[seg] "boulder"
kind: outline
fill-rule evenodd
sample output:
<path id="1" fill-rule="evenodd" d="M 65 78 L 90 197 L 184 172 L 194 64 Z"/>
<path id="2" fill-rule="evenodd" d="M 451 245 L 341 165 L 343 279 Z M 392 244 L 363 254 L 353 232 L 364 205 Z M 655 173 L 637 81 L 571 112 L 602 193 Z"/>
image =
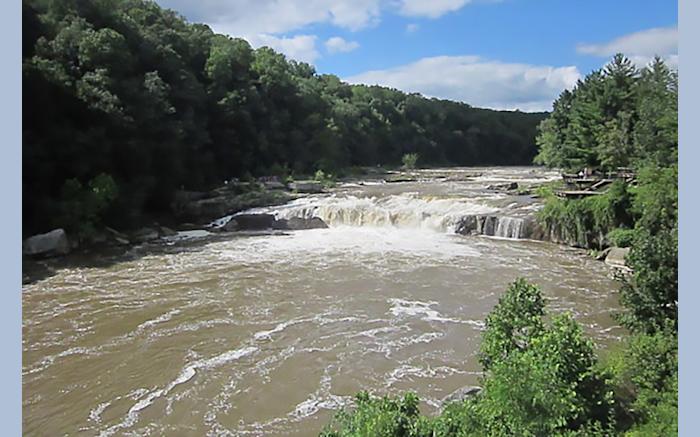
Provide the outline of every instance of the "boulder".
<path id="1" fill-rule="evenodd" d="M 491 185 L 487 186 L 488 191 L 489 190 L 515 190 L 519 187 L 517 182 L 509 182 L 511 183 L 499 184 Z"/>
<path id="2" fill-rule="evenodd" d="M 627 267 L 625 259 L 629 252 L 631 248 L 626 248 L 612 247 L 607 255 L 604 262 L 608 265 L 616 268 L 627 269 Z"/>
<path id="3" fill-rule="evenodd" d="M 599 261 L 604 261 L 607 257 L 609 254 L 612 248 L 609 247 L 600 252 L 596 254 L 595 259 Z"/>
<path id="4" fill-rule="evenodd" d="M 529 239 L 534 240 L 546 240 L 546 233 L 544 228 L 540 224 L 536 218 L 532 216 L 529 216 L 524 219 L 521 238 Z"/>
<path id="5" fill-rule="evenodd" d="M 196 223 L 205 223 L 215 219 L 239 212 L 251 208 L 276 205 L 285 203 L 290 200 L 291 196 L 280 190 L 272 191 L 261 190 L 263 191 L 249 191 L 239 194 L 230 191 L 211 197 L 190 202 L 183 205 L 176 213 L 178 219 L 184 221 L 192 221 Z"/>
<path id="6" fill-rule="evenodd" d="M 487 215 L 470 215 L 462 218 L 458 224 L 456 229 L 456 233 L 464 235 L 481 235 L 494 236 L 498 223 L 499 217 Z"/>
<path id="7" fill-rule="evenodd" d="M 240 214 L 235 216 L 223 226 L 223 231 L 237 231 L 260 230 L 271 229 L 275 220 L 274 214 Z"/>
<path id="8" fill-rule="evenodd" d="M 132 240 L 138 243 L 142 243 L 158 239 L 160 235 L 157 229 L 152 228 L 148 227 L 145 227 L 140 229 L 132 234 Z"/>
<path id="9" fill-rule="evenodd" d="M 271 190 L 280 190 L 288 188 L 281 182 L 279 181 L 266 181 L 264 182 L 263 183 L 265 188 Z"/>
<path id="10" fill-rule="evenodd" d="M 461 219 L 458 224 L 456 228 L 456 233 L 464 235 L 469 235 L 476 234 L 479 226 L 478 220 L 477 216 L 472 215 L 466 216 Z"/>
<path id="11" fill-rule="evenodd" d="M 323 186 L 320 182 L 312 181 L 295 181 L 288 184 L 289 189 L 296 192 L 301 193 L 308 193 L 310 194 L 323 192 Z"/>
<path id="12" fill-rule="evenodd" d="M 111 242 L 121 245 L 126 245 L 130 244 L 129 238 L 124 234 L 114 229 L 109 227 L 104 227 L 105 231 L 108 235 Z"/>
<path id="13" fill-rule="evenodd" d="M 61 228 L 46 233 L 33 236 L 24 240 L 22 250 L 23 250 L 23 254 L 33 256 L 47 256 L 64 255 L 70 253 L 70 244 L 65 231 Z"/>
<path id="14" fill-rule="evenodd" d="M 177 235 L 177 232 L 167 227 L 163 226 L 159 226 L 158 230 L 160 237 L 164 236 L 168 237 L 169 236 L 173 236 Z"/>
<path id="15" fill-rule="evenodd" d="M 328 228 L 328 225 L 319 217 L 306 218 L 292 217 L 294 218 L 276 220 L 273 225 L 273 229 L 292 230 L 296 230 L 319 229 Z"/>
<path id="16" fill-rule="evenodd" d="M 444 398 L 443 397 L 442 403 L 443 405 L 454 402 L 459 402 L 478 395 L 482 392 L 483 388 L 476 386 L 466 386 L 456 390 L 452 393 Z"/>
<path id="17" fill-rule="evenodd" d="M 272 225 L 272 229 L 279 230 L 289 230 L 288 220 L 286 219 L 275 219 Z"/>

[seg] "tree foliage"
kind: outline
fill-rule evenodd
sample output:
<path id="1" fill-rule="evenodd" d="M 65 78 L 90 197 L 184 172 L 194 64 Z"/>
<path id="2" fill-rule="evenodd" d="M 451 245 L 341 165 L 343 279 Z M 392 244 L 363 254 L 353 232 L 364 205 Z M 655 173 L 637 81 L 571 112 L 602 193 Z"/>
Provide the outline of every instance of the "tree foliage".
<path id="1" fill-rule="evenodd" d="M 349 85 L 332 75 L 317 74 L 311 65 L 290 60 L 266 46 L 254 50 L 245 40 L 216 34 L 205 25 L 189 23 L 176 13 L 147 0 L 23 0 L 23 83 L 24 133 L 23 190 L 33 195 L 24 197 L 24 232 L 45 231 L 49 224 L 45 218 L 58 214 L 60 190 L 65 181 L 75 179 L 84 185 L 100 173 L 110 174 L 119 188 L 118 208 L 106 220 L 121 226 L 132 226 L 143 215 L 168 213 L 175 189 L 206 190 L 234 177 L 267 175 L 279 168 L 310 175 L 318 170 L 336 174 L 348 166 L 400 165 L 404 154 L 418 153 L 424 165 L 527 164 L 534 157 L 536 125 L 545 115 L 471 108 L 468 104 L 434 99 L 377 86 Z"/>
<path id="2" fill-rule="evenodd" d="M 678 84 L 677 73 L 668 68 L 660 58 L 656 58 L 651 64 L 640 71 L 623 54 L 617 54 L 605 68 L 593 72 L 578 82 L 572 91 L 565 90 L 555 102 L 552 114 L 540 124 L 537 139 L 539 150 L 535 161 L 548 166 L 577 171 L 586 166 L 606 170 L 614 170 L 618 167 L 637 166 L 650 160 L 663 166 L 670 165 L 677 160 L 677 112 Z"/>

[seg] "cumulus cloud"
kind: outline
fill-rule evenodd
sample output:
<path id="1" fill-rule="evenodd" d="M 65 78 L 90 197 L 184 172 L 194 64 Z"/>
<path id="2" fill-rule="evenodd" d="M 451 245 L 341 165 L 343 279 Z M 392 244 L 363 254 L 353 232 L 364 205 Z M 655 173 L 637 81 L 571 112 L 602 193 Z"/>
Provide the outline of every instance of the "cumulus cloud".
<path id="1" fill-rule="evenodd" d="M 537 111 L 551 110 L 553 102 L 563 90 L 572 88 L 581 76 L 576 66 L 557 67 L 510 63 L 488 60 L 475 56 L 439 56 L 420 59 L 413 63 L 389 69 L 369 71 L 345 79 L 351 83 L 377 84 L 395 88 L 410 92 L 418 92 L 427 96 L 462 101 L 474 106 L 508 110 Z"/>
<path id="2" fill-rule="evenodd" d="M 437 18 L 449 12 L 452 12 L 460 9 L 466 4 L 471 2 L 471 0 L 433 0 L 429 1 L 421 0 L 402 0 L 399 11 L 402 15 L 411 16 L 422 16 L 432 18 Z"/>
<path id="3" fill-rule="evenodd" d="M 678 61 L 678 32 L 676 27 L 668 27 L 664 28 L 653 28 L 625 35 L 604 43 L 594 44 L 578 44 L 577 51 L 582 54 L 586 54 L 601 57 L 610 57 L 617 53 L 623 53 L 639 66 L 643 66 L 647 64 L 657 55 L 662 57 L 671 65 L 677 67 Z"/>
<path id="4" fill-rule="evenodd" d="M 326 50 L 330 53 L 349 52 L 358 48 L 360 44 L 354 41 L 348 41 L 342 38 L 336 36 L 328 39 L 325 43 Z"/>
<path id="5" fill-rule="evenodd" d="M 253 46 L 267 45 L 281 51 L 291 58 L 308 62 L 312 62 L 320 57 L 315 40 L 306 29 L 311 25 L 327 24 L 351 31 L 357 31 L 378 24 L 382 13 L 388 10 L 397 12 L 405 16 L 411 16 L 435 18 L 456 10 L 473 1 L 483 1 L 494 2 L 499 0 L 301 0 L 201 0 L 196 2 L 189 0 L 156 0 L 163 7 L 170 8 L 182 14 L 193 22 L 202 22 L 207 24 L 216 32 L 244 38 L 250 41 Z M 354 49 L 356 43 L 350 42 L 346 45 L 331 42 L 331 46 L 326 46 L 329 53 Z M 410 25 L 405 29 L 409 32 L 417 30 L 417 25 Z"/>
<path id="6" fill-rule="evenodd" d="M 312 64 L 320 55 L 316 47 L 316 41 L 317 37 L 314 35 L 298 35 L 291 37 L 279 37 L 267 34 L 250 35 L 246 38 L 250 43 L 254 47 L 268 46 L 286 55 L 287 57 Z"/>
<path id="7" fill-rule="evenodd" d="M 406 25 L 405 31 L 408 33 L 412 33 L 416 32 L 419 28 L 420 27 L 418 24 L 414 23 L 410 23 Z"/>
<path id="8" fill-rule="evenodd" d="M 290 32 L 315 23 L 328 23 L 351 30 L 358 30 L 376 23 L 379 19 L 382 0 L 205 0 L 194 2 L 187 0 L 158 0 L 161 5 L 178 11 L 193 21 L 205 22 L 220 31 L 235 36 L 257 34 L 274 34 Z"/>

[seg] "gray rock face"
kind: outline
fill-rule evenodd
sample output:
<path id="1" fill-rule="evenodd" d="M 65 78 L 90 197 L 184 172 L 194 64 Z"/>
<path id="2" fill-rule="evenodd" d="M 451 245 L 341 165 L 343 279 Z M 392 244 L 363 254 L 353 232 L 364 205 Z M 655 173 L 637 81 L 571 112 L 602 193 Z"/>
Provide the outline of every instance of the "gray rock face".
<path id="1" fill-rule="evenodd" d="M 130 242 L 126 235 L 116 230 L 109 227 L 105 227 L 105 231 L 109 236 L 110 240 L 116 244 L 123 245 L 128 245 Z"/>
<path id="2" fill-rule="evenodd" d="M 290 182 L 288 186 L 290 190 L 295 191 L 299 193 L 307 193 L 311 194 L 316 193 L 320 193 L 323 191 L 323 187 L 321 183 L 314 181 L 297 181 L 293 182 Z"/>
<path id="3" fill-rule="evenodd" d="M 322 219 L 318 217 L 306 218 L 302 218 L 292 217 L 294 218 L 276 220 L 273 226 L 274 229 L 289 230 L 304 230 L 311 229 L 328 228 L 328 226 Z"/>
<path id="4" fill-rule="evenodd" d="M 490 185 L 486 188 L 489 190 L 514 190 L 518 189 L 519 186 L 517 182 L 509 182 L 511 183 L 499 184 Z"/>
<path id="5" fill-rule="evenodd" d="M 482 388 L 477 386 L 465 386 L 455 391 L 449 395 L 442 399 L 442 403 L 443 405 L 454 402 L 459 402 L 478 395 L 482 392 Z"/>
<path id="6" fill-rule="evenodd" d="M 286 187 L 282 182 L 273 180 L 271 181 L 262 182 L 266 189 L 282 190 L 287 188 Z"/>
<path id="7" fill-rule="evenodd" d="M 603 261 L 606 259 L 612 248 L 606 248 L 598 254 L 596 254 L 598 255 L 594 258 L 599 261 Z"/>
<path id="8" fill-rule="evenodd" d="M 138 243 L 146 242 L 158 239 L 160 235 L 159 234 L 158 230 L 153 228 L 145 227 L 133 233 L 132 240 Z"/>
<path id="9" fill-rule="evenodd" d="M 231 189 L 230 185 L 211 191 L 203 198 L 173 204 L 173 210 L 177 218 L 182 221 L 190 221 L 198 223 L 204 223 L 228 215 L 251 208 L 281 204 L 290 200 L 291 196 L 280 190 L 268 191 L 264 190 L 239 193 L 235 190 Z"/>
<path id="10" fill-rule="evenodd" d="M 605 259 L 606 264 L 616 268 L 624 269 L 628 269 L 628 266 L 626 264 L 625 258 L 628 254 L 631 248 L 624 248 L 612 247 Z"/>
<path id="11" fill-rule="evenodd" d="M 33 256 L 47 256 L 64 255 L 70 253 L 70 245 L 66 234 L 64 230 L 60 228 L 43 234 L 35 235 L 23 241 L 23 254 Z"/>
<path id="12" fill-rule="evenodd" d="M 159 229 L 159 235 L 162 236 L 174 236 L 178 233 L 173 230 L 169 228 L 164 226 L 160 226 Z"/>
<path id="13" fill-rule="evenodd" d="M 235 216 L 223 226 L 223 231 L 237 231 L 260 230 L 271 229 L 276 218 L 270 214 L 241 214 Z"/>

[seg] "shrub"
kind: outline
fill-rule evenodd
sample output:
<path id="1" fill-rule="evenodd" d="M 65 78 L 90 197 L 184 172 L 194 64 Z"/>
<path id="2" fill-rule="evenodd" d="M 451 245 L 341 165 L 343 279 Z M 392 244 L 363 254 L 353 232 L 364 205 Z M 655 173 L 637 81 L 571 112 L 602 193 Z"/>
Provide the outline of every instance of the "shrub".
<path id="1" fill-rule="evenodd" d="M 314 176 L 314 180 L 321 183 L 324 187 L 329 188 L 334 186 L 336 182 L 334 174 L 326 173 L 322 170 L 317 170 Z"/>
<path id="2" fill-rule="evenodd" d="M 616 400 L 620 410 L 618 414 L 623 420 L 621 430 L 627 429 L 636 422 L 629 435 L 639 436 L 654 435 L 677 435 L 677 398 L 678 394 L 677 349 L 677 336 L 671 328 L 651 334 L 636 334 L 628 339 L 625 348 L 611 356 L 608 368 L 613 377 Z"/>
<path id="3" fill-rule="evenodd" d="M 664 328 L 669 323 L 677 327 L 678 307 L 678 239 L 677 228 L 669 229 L 662 229 L 654 235 L 646 229 L 639 228 L 626 261 L 633 272 L 632 276 L 624 278 L 620 291 L 620 301 L 625 310 L 619 317 L 621 323 L 632 330 L 651 333 Z"/>
<path id="4" fill-rule="evenodd" d="M 70 179 L 65 181 L 61 190 L 60 211 L 55 220 L 57 225 L 64 228 L 70 233 L 74 235 L 81 241 L 89 238 L 95 233 L 97 227 L 103 222 L 103 215 L 118 196 L 118 188 L 112 177 L 106 174 L 99 174 L 88 182 L 86 187 L 76 179 Z"/>
<path id="5" fill-rule="evenodd" d="M 544 313 L 545 302 L 538 287 L 528 283 L 523 279 L 518 279 L 510 285 L 506 292 L 486 319 L 486 328 L 482 337 L 482 343 L 480 349 L 479 360 L 485 370 L 489 369 L 492 364 L 504 360 L 512 352 L 526 348 L 531 338 L 542 330 L 542 317 Z"/>
<path id="6" fill-rule="evenodd" d="M 409 154 L 404 154 L 402 158 L 403 167 L 406 169 L 412 169 L 416 168 L 416 165 L 419 158 L 419 155 L 416 153 L 407 153 Z"/>
<path id="7" fill-rule="evenodd" d="M 545 323 L 544 299 L 539 288 L 519 278 L 511 285 L 487 318 L 480 354 L 480 361 L 487 372 L 484 381 L 484 390 L 471 409 L 474 417 L 461 421 L 472 427 L 476 422 L 483 427 L 481 435 L 508 435 L 529 436 L 552 435 L 605 435 L 614 424 L 612 391 L 606 373 L 597 369 L 597 361 L 592 342 L 584 337 L 581 327 L 567 314 L 555 316 L 549 324 Z"/>
<path id="8" fill-rule="evenodd" d="M 611 231 L 607 234 L 606 239 L 610 245 L 623 248 L 631 246 L 636 233 L 633 229 L 617 228 Z"/>
<path id="9" fill-rule="evenodd" d="M 361 437 L 428 437 L 432 435 L 429 420 L 424 417 L 420 416 L 418 406 L 419 400 L 417 396 L 411 393 L 406 394 L 403 398 L 379 397 L 372 396 L 366 392 L 362 392 L 355 396 L 355 407 L 354 411 L 342 410 L 335 415 L 333 421 L 319 434 L 323 437 L 342 437 L 346 436 Z"/>
<path id="10" fill-rule="evenodd" d="M 560 199 L 553 196 L 548 197 L 544 207 L 538 212 L 538 219 L 548 233 L 568 244 L 586 248 L 601 248 L 605 246 L 607 234 L 614 229 L 620 227 L 632 227 L 634 223 L 634 217 L 632 213 L 632 194 L 623 182 L 617 181 L 611 185 L 608 191 L 601 195 L 569 200 Z"/>

